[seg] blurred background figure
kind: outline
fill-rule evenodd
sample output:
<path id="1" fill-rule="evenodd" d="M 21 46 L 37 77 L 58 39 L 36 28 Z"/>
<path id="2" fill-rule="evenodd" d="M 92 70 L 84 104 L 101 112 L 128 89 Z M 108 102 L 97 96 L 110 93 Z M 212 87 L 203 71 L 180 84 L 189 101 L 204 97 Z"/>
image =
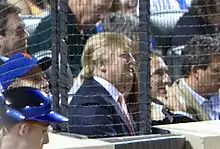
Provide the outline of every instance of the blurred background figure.
<path id="1" fill-rule="evenodd" d="M 26 51 L 27 41 L 28 34 L 25 29 L 25 25 L 23 21 L 20 17 L 19 15 L 21 10 L 18 7 L 14 6 L 13 6 L 8 3 L 1 2 L 0 5 L 0 49 L 0 55 L 5 56 L 9 56 L 9 57 L 19 52 L 24 52 Z"/>
<path id="2" fill-rule="evenodd" d="M 91 1 L 87 0 L 69 0 L 68 3 L 68 15 L 67 19 L 69 24 L 67 30 L 68 37 L 66 41 L 66 42 L 68 46 L 68 61 L 70 65 L 71 70 L 73 74 L 73 77 L 76 77 L 79 73 L 81 69 L 81 62 L 80 62 L 82 51 L 83 53 L 83 47 L 85 43 L 89 36 L 88 34 L 83 34 L 83 30 L 94 27 L 97 22 L 110 10 L 112 3 L 113 0 L 95 0 Z M 38 26 L 35 31 L 32 37 L 29 38 L 28 43 L 29 46 L 28 51 L 31 55 L 37 52 L 42 51 L 51 50 L 51 46 L 52 42 L 51 37 L 51 28 L 52 24 L 51 15 L 49 15 L 44 18 L 43 18 Z M 87 9 L 89 5 L 90 9 Z M 73 25 L 76 24 L 78 25 Z"/>
<path id="3" fill-rule="evenodd" d="M 46 15 L 46 13 L 50 12 L 50 0 L 6 0 L 8 3 L 12 5 L 20 8 L 21 10 L 21 14 L 24 15 L 42 16 L 44 16 Z"/>
<path id="4" fill-rule="evenodd" d="M 123 34 L 130 38 L 136 45 L 136 50 L 138 50 L 139 38 L 138 29 L 139 31 L 139 19 L 135 15 L 131 13 L 117 12 L 111 12 L 107 14 L 106 14 L 103 19 L 100 20 L 96 25 L 96 31 L 99 32 L 114 32 Z"/>
<path id="5" fill-rule="evenodd" d="M 113 3 L 111 9 L 112 12 L 119 12 L 117 11 L 127 13 L 133 13 L 131 14 L 136 15 L 137 13 L 138 0 L 113 0 Z"/>
<path id="6" fill-rule="evenodd" d="M 150 0 L 150 7 L 151 5 L 150 9 L 151 13 L 163 13 L 175 11 L 180 11 L 184 10 L 187 11 L 190 6 L 191 2 L 191 0 Z"/>
<path id="7" fill-rule="evenodd" d="M 192 38 L 197 35 L 215 35 L 215 33 L 219 33 L 220 17 L 219 15 L 220 11 L 220 5 L 218 0 L 192 0 L 192 4 L 188 12 L 187 12 L 179 19 L 174 30 L 172 42 L 172 46 L 174 47 L 178 46 L 185 45 L 187 41 L 188 41 Z"/>

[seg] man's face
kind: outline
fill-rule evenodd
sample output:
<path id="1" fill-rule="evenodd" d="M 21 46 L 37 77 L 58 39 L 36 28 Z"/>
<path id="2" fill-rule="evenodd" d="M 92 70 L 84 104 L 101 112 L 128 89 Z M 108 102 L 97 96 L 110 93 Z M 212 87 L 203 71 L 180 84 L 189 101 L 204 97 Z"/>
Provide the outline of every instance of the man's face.
<path id="1" fill-rule="evenodd" d="M 48 128 L 49 124 L 48 123 L 38 122 L 31 122 L 30 124 L 31 126 L 29 130 L 29 131 L 26 136 L 26 140 L 29 142 L 30 146 L 33 146 L 33 149 L 42 149 L 43 145 L 49 143 L 48 134 Z"/>
<path id="2" fill-rule="evenodd" d="M 107 80 L 108 79 L 112 84 L 114 84 L 119 91 L 120 92 L 125 94 L 130 92 L 133 83 L 134 77 L 134 70 L 135 60 L 131 53 L 132 52 L 123 52 L 123 50 L 119 49 L 115 51 L 106 64 L 106 76 L 108 76 Z"/>
<path id="3" fill-rule="evenodd" d="M 18 78 L 9 86 L 12 87 L 20 87 L 18 86 L 33 87 L 39 89 L 45 92 L 48 92 L 49 90 L 49 84 L 47 80 L 46 81 L 44 73 L 39 66 L 35 66 L 28 74 L 20 78 Z"/>
<path id="4" fill-rule="evenodd" d="M 96 23 L 101 19 L 102 19 L 104 15 L 108 12 L 112 4 L 112 1 L 114 0 L 70 0 L 69 3 L 71 9 L 74 14 L 77 18 L 79 24 L 80 23 L 82 25 L 91 25 Z"/>
<path id="5" fill-rule="evenodd" d="M 46 144 L 49 142 L 48 133 L 48 129 L 49 123 L 45 122 L 31 121 L 26 121 L 24 122 L 18 123 L 14 125 L 8 131 L 3 138 L 2 145 L 1 143 L 1 148 L 5 149 L 14 148 L 19 148 L 18 145 L 19 142 L 19 146 L 28 149 L 42 149 L 44 144 Z"/>
<path id="6" fill-rule="evenodd" d="M 8 20 L 6 25 L 5 34 L 6 35 L 0 35 L 0 54 L 5 56 L 9 56 L 9 57 L 15 53 L 20 52 L 24 52 L 26 51 L 27 37 L 28 36 L 26 30 L 25 31 L 25 26 L 22 20 L 19 16 L 18 14 L 11 14 L 9 15 L 8 16 Z"/>
<path id="7" fill-rule="evenodd" d="M 208 65 L 207 69 L 198 69 L 197 72 L 198 84 L 201 91 L 200 90 L 200 94 L 203 94 L 203 96 L 208 96 L 206 95 L 212 94 L 218 92 L 218 91 L 220 87 L 220 56 L 213 56 L 212 58 L 212 62 Z"/>
<path id="8" fill-rule="evenodd" d="M 170 78 L 168 74 L 168 68 L 167 66 L 161 57 L 156 56 L 152 56 L 154 57 L 151 57 L 151 62 L 150 60 L 151 69 L 150 67 L 151 73 L 151 96 L 155 98 L 158 97 L 166 97 L 167 93 L 166 88 L 167 85 L 170 85 L 171 81 L 170 82 Z"/>

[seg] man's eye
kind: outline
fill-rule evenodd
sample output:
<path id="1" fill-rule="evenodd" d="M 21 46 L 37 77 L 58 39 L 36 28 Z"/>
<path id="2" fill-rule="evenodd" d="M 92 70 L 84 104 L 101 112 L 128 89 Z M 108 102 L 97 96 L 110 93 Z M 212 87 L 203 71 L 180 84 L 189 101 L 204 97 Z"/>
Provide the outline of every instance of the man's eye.
<path id="1" fill-rule="evenodd" d="M 120 57 L 121 57 L 127 61 L 128 63 L 130 60 L 129 55 L 127 54 L 121 54 Z"/>

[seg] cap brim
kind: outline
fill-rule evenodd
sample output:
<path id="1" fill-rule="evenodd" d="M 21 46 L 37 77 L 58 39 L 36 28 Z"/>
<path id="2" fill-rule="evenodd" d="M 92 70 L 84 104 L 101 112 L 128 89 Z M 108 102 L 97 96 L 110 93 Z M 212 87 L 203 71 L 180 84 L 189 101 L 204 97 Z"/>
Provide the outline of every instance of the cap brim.
<path id="1" fill-rule="evenodd" d="M 34 118 L 35 119 L 30 119 L 33 120 L 34 120 L 42 122 L 56 123 L 60 123 L 67 122 L 69 119 L 68 118 L 53 111 L 51 111 L 51 112 L 43 116 Z"/>
<path id="2" fill-rule="evenodd" d="M 0 56 L 0 61 L 4 63 L 8 60 L 10 59 L 8 57 Z"/>
<path id="3" fill-rule="evenodd" d="M 13 123 L 20 122 L 25 120 L 25 117 L 19 112 L 15 110 L 8 108 L 10 109 L 7 109 L 5 114 L 2 118 L 3 121 L 7 123 Z"/>

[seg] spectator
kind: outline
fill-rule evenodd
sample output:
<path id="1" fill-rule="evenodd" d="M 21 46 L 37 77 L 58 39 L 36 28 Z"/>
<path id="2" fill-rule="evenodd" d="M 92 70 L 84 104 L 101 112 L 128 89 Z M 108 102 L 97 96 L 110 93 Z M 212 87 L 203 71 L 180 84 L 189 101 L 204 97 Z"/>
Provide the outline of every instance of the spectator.
<path id="1" fill-rule="evenodd" d="M 0 3 L 0 47 L 0 55 L 9 56 L 9 57 L 14 54 L 18 52 L 22 52 L 26 51 L 27 33 L 25 30 L 25 26 L 21 18 L 19 17 L 20 9 L 7 3 Z"/>
<path id="2" fill-rule="evenodd" d="M 112 12 L 116 12 L 119 11 L 123 12 L 128 13 L 128 12 L 136 15 L 137 14 L 136 9 L 137 11 L 138 1 L 139 0 L 113 0 L 113 3 L 111 8 Z"/>
<path id="3" fill-rule="evenodd" d="M 50 66 L 49 62 L 44 61 L 44 63 L 41 63 L 41 61 L 38 61 L 26 53 L 19 53 L 15 55 L 4 61 L 4 64 L 0 65 L 0 82 L 5 90 L 11 88 L 23 86 L 30 87 L 34 87 L 42 90 L 48 93 L 49 89 L 49 88 L 47 80 L 44 78 L 44 74 L 43 70 L 45 70 Z"/>
<path id="4" fill-rule="evenodd" d="M 184 108 L 178 100 L 168 100 L 168 96 L 167 91 L 169 91 L 169 88 L 171 84 L 171 82 L 170 78 L 168 74 L 168 68 L 164 61 L 159 55 L 155 54 L 154 53 L 151 57 L 151 64 L 151 87 L 152 107 L 152 112 L 151 110 L 152 115 L 153 125 L 156 124 L 161 124 L 172 123 L 172 120 L 168 118 L 172 115 L 167 111 L 185 111 Z"/>
<path id="5" fill-rule="evenodd" d="M 7 131 L 3 137 L 2 142 L 1 149 L 42 149 L 43 145 L 49 142 L 48 135 L 48 127 L 50 123 L 58 123 L 67 122 L 68 120 L 67 118 L 53 111 L 52 112 L 50 99 L 47 97 L 45 93 L 37 89 L 28 87 L 21 87 L 10 89 L 4 92 L 4 95 L 6 99 L 7 106 L 18 111 L 26 118 L 22 120 L 15 120 L 10 117 L 4 117 L 5 127 Z"/>
<path id="6" fill-rule="evenodd" d="M 97 32 L 112 32 L 121 33 L 125 35 L 131 39 L 136 45 L 134 46 L 138 47 L 138 36 L 139 22 L 138 18 L 133 15 L 130 13 L 114 12 L 110 12 L 101 20 L 97 23 Z M 69 92 L 69 103 L 72 99 L 72 95 L 74 95 L 80 87 L 83 81 L 82 76 L 83 69 L 75 79 L 74 77 L 74 83 L 72 87 Z M 134 52 L 135 52 L 139 49 L 137 48 L 136 47 Z"/>
<path id="7" fill-rule="evenodd" d="M 195 36 L 200 35 L 211 35 L 219 32 L 219 28 L 220 20 L 219 22 L 220 5 L 218 0 L 192 0 L 192 5 L 188 12 L 185 13 L 179 20 L 176 25 L 176 27 L 174 30 L 174 35 L 172 41 L 172 46 L 176 47 L 177 46 L 185 45 L 189 40 Z"/>
<path id="8" fill-rule="evenodd" d="M 137 44 L 138 44 L 139 35 L 138 30 L 139 32 L 139 19 L 132 14 L 130 13 L 114 12 L 110 12 L 101 20 L 100 21 L 97 25 L 97 32 L 113 32 L 125 34 L 128 37 L 134 42 Z"/>
<path id="9" fill-rule="evenodd" d="M 68 14 L 67 19 L 68 23 L 67 32 L 68 37 L 66 41 L 66 42 L 68 46 L 68 61 L 73 74 L 73 77 L 77 76 L 81 69 L 81 65 L 80 61 L 81 55 L 83 51 L 83 47 L 88 37 L 89 36 L 85 34 L 83 35 L 80 34 L 81 30 L 83 30 L 88 27 L 92 26 L 100 20 L 110 8 L 113 0 L 91 0 L 93 1 L 87 0 L 69 0 L 68 3 L 68 11 L 67 9 Z M 51 50 L 51 42 L 52 44 L 51 35 L 51 28 L 52 24 L 51 15 L 48 16 L 44 18 L 43 18 L 41 22 L 36 29 L 34 34 L 33 36 L 29 38 L 28 43 L 29 47 L 28 49 L 28 53 L 32 55 L 34 53 L 39 52 L 37 51 Z M 87 8 L 89 7 L 90 9 Z"/>
<path id="10" fill-rule="evenodd" d="M 171 100 L 178 100 L 185 106 L 186 112 L 192 115 L 194 119 L 198 121 L 205 120 L 215 119 L 215 117 L 219 117 L 219 113 L 213 113 L 212 108 L 216 106 L 215 103 L 211 103 L 212 101 L 206 99 L 210 95 L 212 95 L 217 92 L 220 86 L 219 82 L 220 78 L 218 74 L 220 73 L 220 68 L 219 64 L 220 60 L 219 53 L 220 52 L 219 45 L 219 41 L 208 36 L 196 36 L 189 41 L 185 47 L 183 52 L 184 58 L 182 68 L 182 73 L 183 77 L 175 81 L 170 92 L 170 98 L 174 98 Z"/>
<path id="11" fill-rule="evenodd" d="M 83 70 L 82 74 L 83 74 L 85 78 L 82 84 L 70 103 L 70 107 L 69 111 L 70 115 L 69 128 L 70 132 L 80 134 L 86 135 L 92 138 L 102 137 L 119 136 L 134 135 L 134 127 L 132 123 L 132 117 L 129 116 L 129 112 L 124 99 L 129 96 L 129 92 L 131 91 L 134 77 L 134 59 L 131 53 L 133 50 L 132 41 L 125 36 L 115 33 L 106 32 L 97 34 L 90 38 L 86 43 L 82 58 Z"/>
<path id="12" fill-rule="evenodd" d="M 41 16 L 45 16 L 45 14 L 42 9 L 37 6 L 36 3 L 35 3 L 31 0 L 7 0 L 5 0 L 13 6 L 15 6 L 21 9 L 21 14 L 24 15 L 30 15 Z M 41 3 L 43 3 L 42 1 Z"/>

